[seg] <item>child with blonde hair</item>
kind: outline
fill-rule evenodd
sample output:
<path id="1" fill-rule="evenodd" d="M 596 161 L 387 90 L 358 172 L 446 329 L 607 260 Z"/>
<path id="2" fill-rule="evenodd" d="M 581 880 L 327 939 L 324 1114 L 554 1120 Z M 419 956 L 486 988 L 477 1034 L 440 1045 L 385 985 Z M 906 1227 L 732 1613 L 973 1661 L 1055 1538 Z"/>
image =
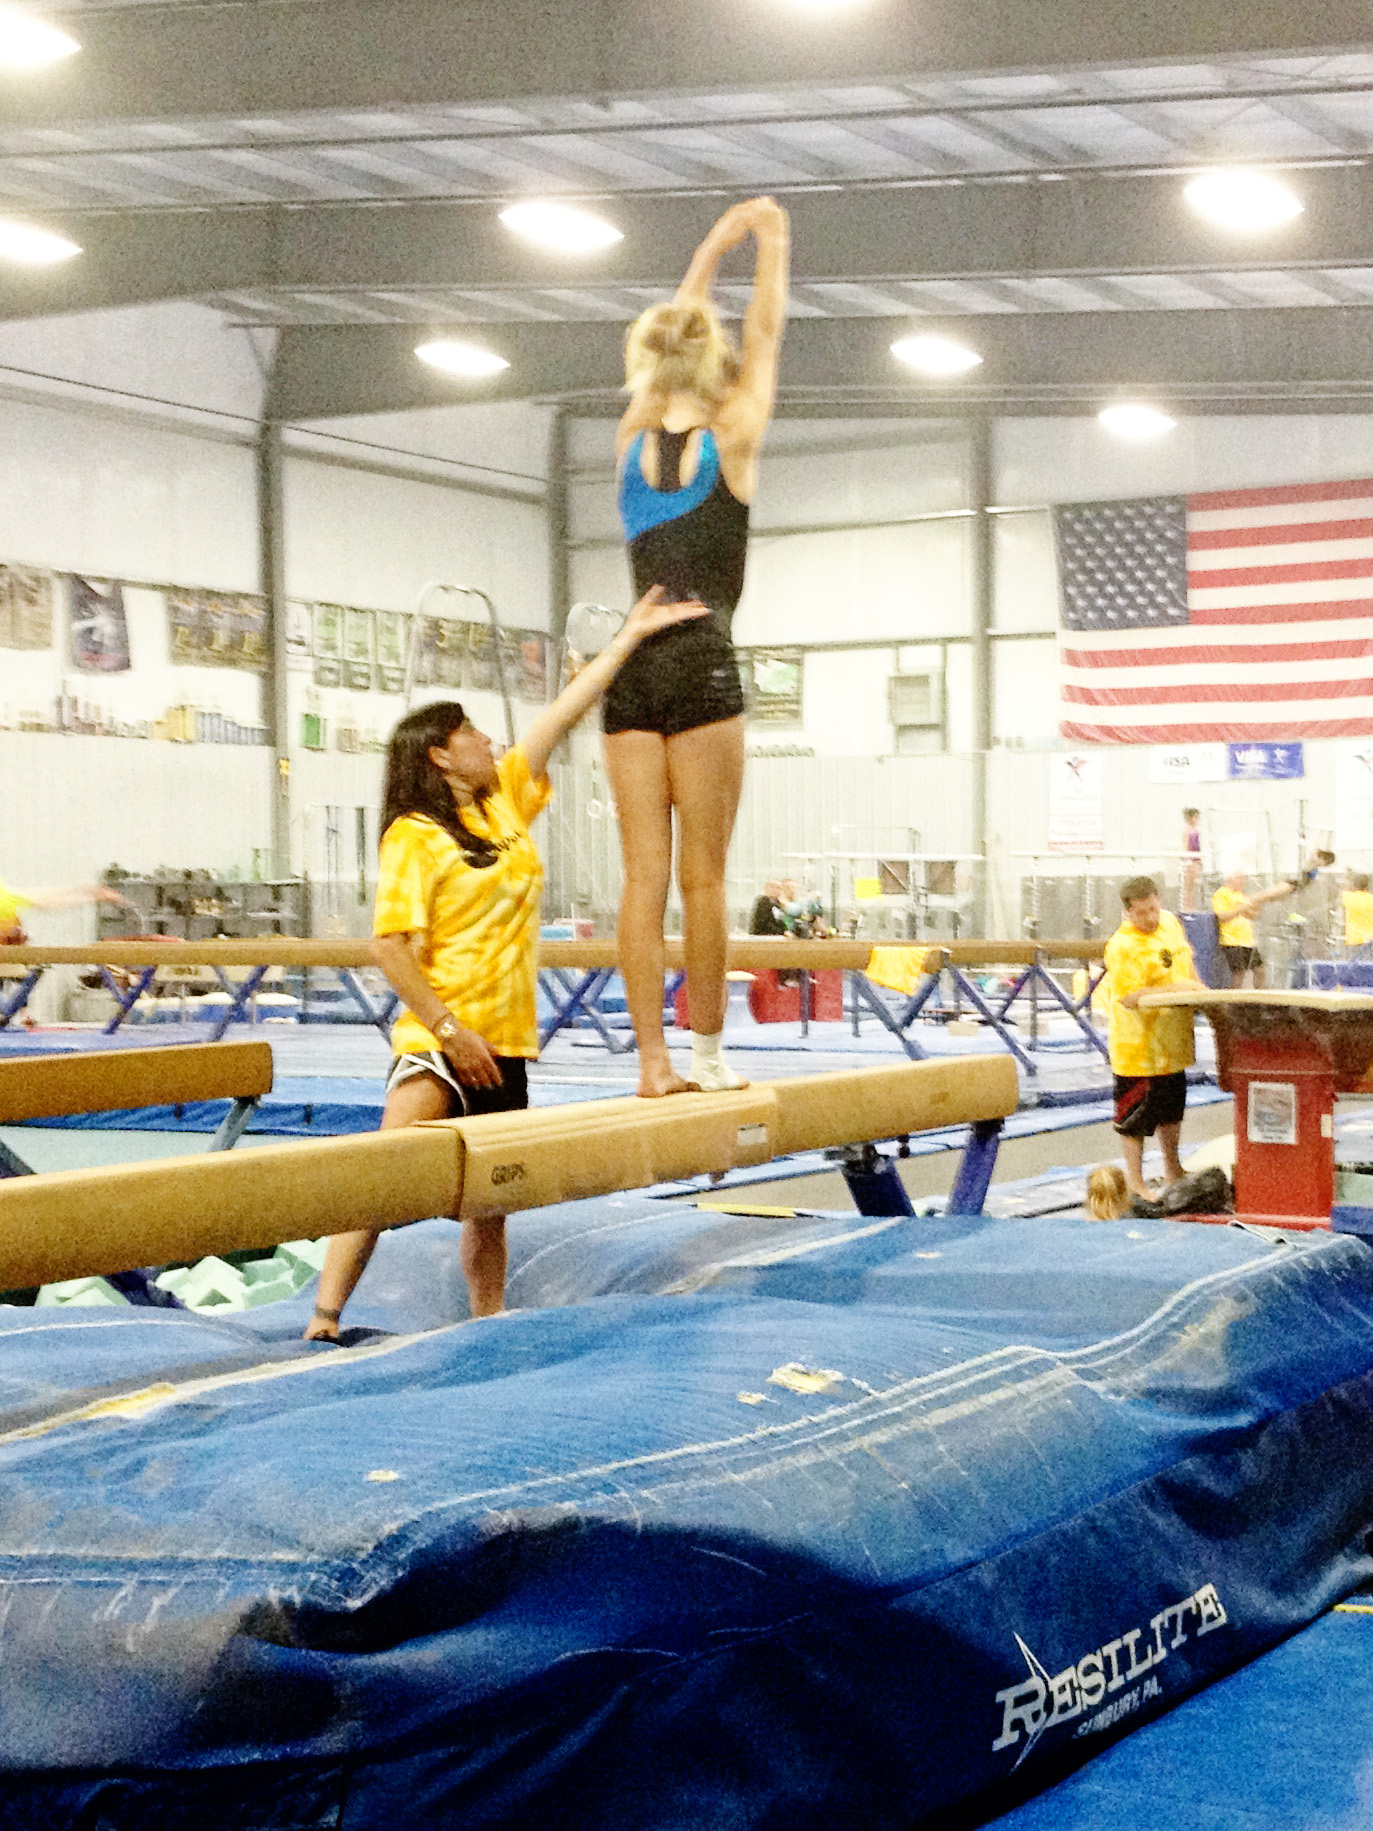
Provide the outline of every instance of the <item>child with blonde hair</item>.
<path id="1" fill-rule="evenodd" d="M 1116 1163 L 1096 1165 L 1089 1174 L 1087 1181 L 1087 1219 L 1102 1220 L 1123 1218 L 1131 1212 L 1129 1191 L 1123 1169 Z"/>

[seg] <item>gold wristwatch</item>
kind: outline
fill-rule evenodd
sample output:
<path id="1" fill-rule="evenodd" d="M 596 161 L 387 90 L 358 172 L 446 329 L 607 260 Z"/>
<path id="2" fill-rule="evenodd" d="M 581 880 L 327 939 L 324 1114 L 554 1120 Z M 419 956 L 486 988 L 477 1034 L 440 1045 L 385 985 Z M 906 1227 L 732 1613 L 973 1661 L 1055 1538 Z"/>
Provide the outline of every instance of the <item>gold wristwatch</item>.
<path id="1" fill-rule="evenodd" d="M 460 1026 L 455 1018 L 449 1013 L 434 1028 L 433 1033 L 440 1043 L 453 1039 L 459 1032 Z"/>

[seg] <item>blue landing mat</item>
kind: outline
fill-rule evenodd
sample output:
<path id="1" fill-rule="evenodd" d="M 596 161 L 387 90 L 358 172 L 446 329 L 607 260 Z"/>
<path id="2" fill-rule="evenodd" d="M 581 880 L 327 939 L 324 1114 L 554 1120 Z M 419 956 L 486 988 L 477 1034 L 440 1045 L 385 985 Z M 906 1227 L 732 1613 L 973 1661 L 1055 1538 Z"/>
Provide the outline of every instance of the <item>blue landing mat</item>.
<path id="1" fill-rule="evenodd" d="M 158 1313 L 9 1311 L 0 1325 L 0 1561 L 5 1657 L 0 1667 L 0 1826 L 224 1831 L 413 1826 L 871 1831 L 930 1824 L 1007 1779 L 1032 1784 L 1252 1658 L 1370 1576 L 1365 1537 L 1373 1520 L 1373 1252 L 1349 1238 L 1260 1243 L 1235 1228 L 948 1221 L 860 1237 L 774 1241 L 771 1260 L 688 1296 L 611 1296 L 341 1351 L 265 1342 L 243 1326 Z M 561 1277 L 608 1274 L 591 1215 Z M 807 1297 L 779 1297 L 765 1281 L 805 1273 Z M 680 1268 L 682 1239 L 654 1249 Z"/>

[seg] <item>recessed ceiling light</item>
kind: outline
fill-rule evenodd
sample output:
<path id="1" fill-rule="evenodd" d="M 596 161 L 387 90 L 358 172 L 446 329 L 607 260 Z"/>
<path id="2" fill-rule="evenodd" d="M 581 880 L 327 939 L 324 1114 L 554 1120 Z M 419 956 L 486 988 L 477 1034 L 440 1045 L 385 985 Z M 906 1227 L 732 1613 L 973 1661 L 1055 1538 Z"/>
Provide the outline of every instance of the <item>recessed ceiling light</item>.
<path id="1" fill-rule="evenodd" d="M 622 232 L 612 224 L 595 214 L 563 203 L 539 200 L 527 200 L 510 206 L 500 212 L 500 220 L 515 233 L 539 244 L 565 253 L 586 253 L 610 246 L 624 238 Z"/>
<path id="2" fill-rule="evenodd" d="M 433 340 L 416 347 L 415 354 L 424 362 L 446 373 L 469 378 L 482 378 L 491 376 L 510 367 L 509 361 L 490 350 L 456 340 L 447 338 Z"/>
<path id="3" fill-rule="evenodd" d="M 65 236 L 24 222 L 0 219 L 0 259 L 36 266 L 55 264 L 81 253 L 80 246 Z"/>
<path id="4" fill-rule="evenodd" d="M 1292 188 L 1269 174 L 1259 171 L 1236 168 L 1210 171 L 1194 178 L 1184 187 L 1184 197 L 1193 211 L 1215 225 L 1239 232 L 1255 232 L 1276 227 L 1303 213 L 1304 203 Z"/>
<path id="5" fill-rule="evenodd" d="M 36 68 L 72 55 L 81 48 L 76 40 L 49 23 L 0 0 L 0 68 L 15 69 Z"/>
<path id="6" fill-rule="evenodd" d="M 1144 441 L 1158 437 L 1174 429 L 1178 422 L 1160 409 L 1142 403 L 1118 402 L 1103 408 L 1098 415 L 1099 423 L 1115 436 L 1131 440 Z"/>
<path id="7" fill-rule="evenodd" d="M 950 377 L 964 374 L 982 363 L 983 357 L 972 349 L 949 338 L 932 334 L 922 334 L 899 339 L 890 346 L 892 352 L 901 362 L 927 376 L 934 377 Z"/>

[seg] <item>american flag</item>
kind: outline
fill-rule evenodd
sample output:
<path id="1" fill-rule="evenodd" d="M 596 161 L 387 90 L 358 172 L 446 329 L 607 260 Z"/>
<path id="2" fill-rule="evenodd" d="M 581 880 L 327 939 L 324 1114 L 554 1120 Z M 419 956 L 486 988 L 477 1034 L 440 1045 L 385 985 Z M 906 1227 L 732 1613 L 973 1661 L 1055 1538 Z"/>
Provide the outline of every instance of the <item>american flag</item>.
<path id="1" fill-rule="evenodd" d="M 1078 743 L 1174 743 L 1373 735 L 1373 479 L 1062 506 L 1055 513 L 1061 594 L 1060 731 Z"/>

